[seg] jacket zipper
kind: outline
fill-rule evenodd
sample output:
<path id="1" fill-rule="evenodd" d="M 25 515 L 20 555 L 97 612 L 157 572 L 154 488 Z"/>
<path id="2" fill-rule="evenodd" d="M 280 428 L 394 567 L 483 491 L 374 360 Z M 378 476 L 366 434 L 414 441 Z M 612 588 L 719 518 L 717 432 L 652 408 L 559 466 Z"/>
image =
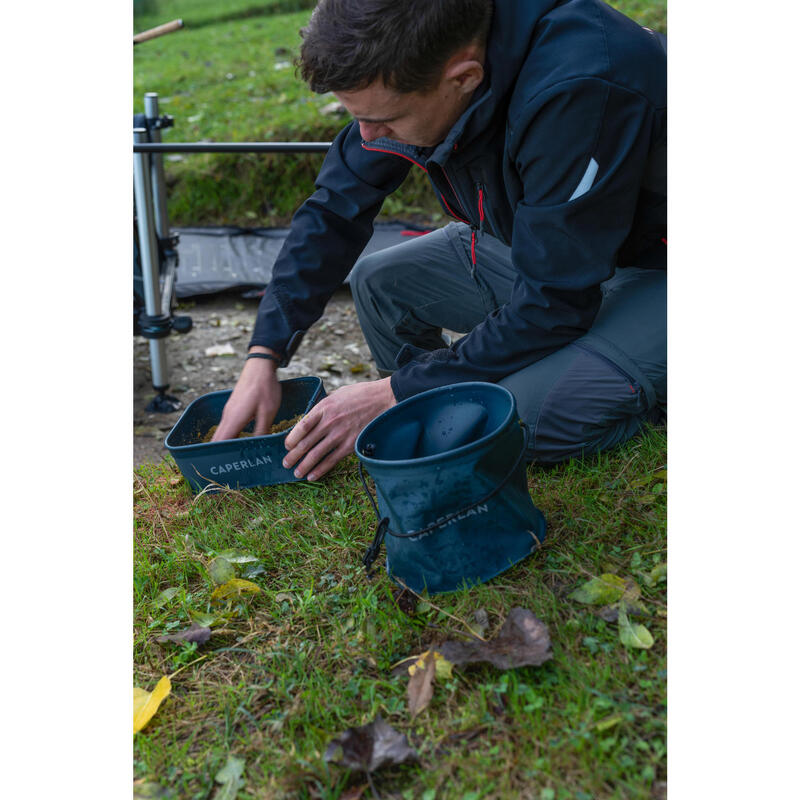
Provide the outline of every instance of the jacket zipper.
<path id="1" fill-rule="evenodd" d="M 443 193 L 440 193 L 443 203 L 452 216 L 471 227 L 471 256 L 473 268 L 476 268 L 476 234 L 484 231 L 485 214 L 483 205 L 484 195 L 484 186 L 477 182 L 476 187 L 478 191 L 478 207 L 479 221 L 477 226 L 461 216 L 455 213 L 448 203 Z M 406 155 L 382 148 L 370 147 L 362 142 L 362 147 L 367 150 L 391 154 L 404 158 L 422 169 L 425 173 L 429 174 L 427 169 L 423 165 Z M 442 173 L 446 179 L 455 199 L 463 211 L 464 207 L 445 169 L 440 166 Z"/>
<path id="2" fill-rule="evenodd" d="M 479 226 L 471 225 L 471 253 L 473 269 L 477 267 L 476 258 L 476 232 L 482 234 L 484 229 L 484 223 L 485 217 L 483 204 L 484 196 L 483 184 L 479 183 L 476 186 L 478 190 L 478 202 Z"/>

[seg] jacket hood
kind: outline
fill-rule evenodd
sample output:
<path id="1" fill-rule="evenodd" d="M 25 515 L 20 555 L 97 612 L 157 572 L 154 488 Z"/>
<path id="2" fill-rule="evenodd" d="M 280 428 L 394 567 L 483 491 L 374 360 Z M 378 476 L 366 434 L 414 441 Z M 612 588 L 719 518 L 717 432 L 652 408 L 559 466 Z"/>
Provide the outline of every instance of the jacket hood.
<path id="1" fill-rule="evenodd" d="M 495 0 L 492 20 L 487 47 L 485 67 L 486 75 L 481 86 L 477 89 L 472 103 L 455 124 L 443 142 L 433 150 L 432 156 L 435 161 L 444 161 L 456 143 L 465 144 L 488 126 L 495 114 L 505 106 L 531 48 L 535 31 L 540 19 L 556 7 L 564 4 L 568 0 Z"/>

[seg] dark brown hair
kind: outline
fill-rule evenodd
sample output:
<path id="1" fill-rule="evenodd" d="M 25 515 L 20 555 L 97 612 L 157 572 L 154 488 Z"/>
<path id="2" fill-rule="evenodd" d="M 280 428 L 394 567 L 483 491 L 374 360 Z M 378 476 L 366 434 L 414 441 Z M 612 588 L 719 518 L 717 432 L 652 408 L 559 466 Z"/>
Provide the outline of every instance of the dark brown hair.
<path id="1" fill-rule="evenodd" d="M 300 74 L 314 92 L 358 90 L 380 79 L 388 86 L 400 92 L 425 91 L 435 86 L 446 62 L 458 49 L 475 41 L 483 44 L 487 38 L 493 7 L 492 0 L 319 0 L 307 27 L 299 31 L 303 39 L 298 64 Z"/>

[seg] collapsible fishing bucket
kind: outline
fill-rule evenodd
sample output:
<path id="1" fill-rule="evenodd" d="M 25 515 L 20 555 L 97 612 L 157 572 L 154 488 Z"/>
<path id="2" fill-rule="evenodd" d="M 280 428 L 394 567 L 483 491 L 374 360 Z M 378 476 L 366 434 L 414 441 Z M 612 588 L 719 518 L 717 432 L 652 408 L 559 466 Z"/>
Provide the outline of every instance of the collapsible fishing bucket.
<path id="1" fill-rule="evenodd" d="M 379 520 L 375 538 L 363 560 L 368 570 L 376 558 L 383 540 L 386 544 L 388 574 L 415 591 L 447 592 L 489 580 L 529 555 L 545 537 L 545 519 L 529 497 L 524 460 L 528 434 L 518 418 L 514 396 L 506 389 L 493 383 L 469 382 L 429 390 L 400 403 L 367 424 L 356 440 L 355 453 L 376 483 L 377 507 L 364 480 L 364 486 Z"/>
<path id="2" fill-rule="evenodd" d="M 286 483 L 298 481 L 292 470 L 282 467 L 282 459 L 286 455 L 285 440 L 289 431 L 204 443 L 203 438 L 212 426 L 220 422 L 223 409 L 231 394 L 231 389 L 202 395 L 188 406 L 165 440 L 165 445 L 195 494 L 209 487 L 215 492 L 215 485 L 238 489 Z M 321 379 L 314 376 L 281 380 L 281 404 L 273 422 L 278 423 L 309 412 L 314 405 L 326 395 Z M 245 426 L 244 432 L 252 434 L 254 421 Z"/>

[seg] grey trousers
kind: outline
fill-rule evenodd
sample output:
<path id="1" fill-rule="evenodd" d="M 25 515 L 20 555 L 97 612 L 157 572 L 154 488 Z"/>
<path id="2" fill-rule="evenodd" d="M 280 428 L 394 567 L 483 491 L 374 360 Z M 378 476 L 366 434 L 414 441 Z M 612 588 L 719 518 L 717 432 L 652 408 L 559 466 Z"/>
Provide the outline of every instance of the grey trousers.
<path id="1" fill-rule="evenodd" d="M 602 285 L 603 301 L 591 330 L 571 344 L 498 382 L 514 394 L 520 416 L 529 429 L 529 460 L 550 464 L 603 450 L 629 439 L 649 420 L 656 421 L 666 411 L 666 271 L 631 268 L 620 269 Z M 470 254 L 470 228 L 462 223 L 452 223 L 439 230 L 362 258 L 350 274 L 350 284 L 362 330 L 379 369 L 386 374 L 396 369 L 395 356 L 406 342 L 430 350 L 447 346 L 441 328 L 467 334 L 490 313 L 509 300 L 516 276 L 507 246 L 485 234 L 479 238 L 477 271 L 473 269 Z"/>

